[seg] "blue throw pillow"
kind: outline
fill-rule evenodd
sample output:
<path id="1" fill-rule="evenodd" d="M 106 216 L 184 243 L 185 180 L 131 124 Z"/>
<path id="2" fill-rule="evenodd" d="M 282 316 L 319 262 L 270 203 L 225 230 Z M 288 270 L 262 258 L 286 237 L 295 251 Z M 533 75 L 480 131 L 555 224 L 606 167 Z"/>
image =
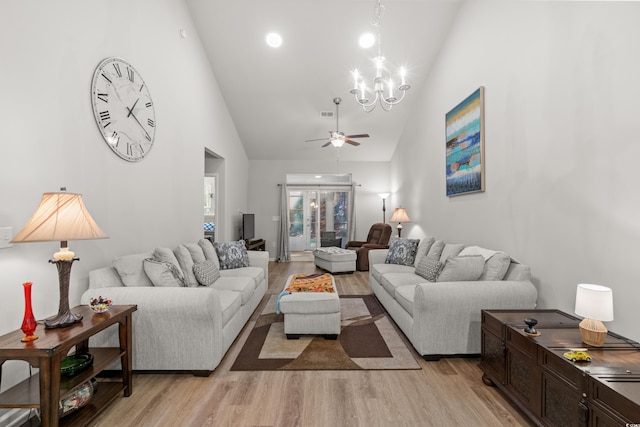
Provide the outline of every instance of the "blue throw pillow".
<path id="1" fill-rule="evenodd" d="M 420 241 L 419 239 L 404 239 L 400 238 L 394 240 L 391 244 L 386 258 L 385 263 L 412 266 L 414 265 L 418 246 Z"/>
<path id="2" fill-rule="evenodd" d="M 243 240 L 221 243 L 215 242 L 214 247 L 218 257 L 221 270 L 240 268 L 249 266 L 249 261 L 247 249 Z"/>

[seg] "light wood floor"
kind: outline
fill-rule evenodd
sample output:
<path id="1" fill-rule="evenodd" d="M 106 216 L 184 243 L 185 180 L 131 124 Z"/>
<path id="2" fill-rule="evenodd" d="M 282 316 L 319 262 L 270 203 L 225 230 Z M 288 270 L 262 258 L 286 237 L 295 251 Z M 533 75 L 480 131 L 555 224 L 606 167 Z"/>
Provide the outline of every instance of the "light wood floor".
<path id="1" fill-rule="evenodd" d="M 501 395 L 497 389 L 483 384 L 477 358 L 451 358 L 427 363 L 415 354 L 423 369 L 402 371 L 292 371 L 230 372 L 229 369 L 262 307 L 260 306 L 222 362 L 207 379 L 186 374 L 134 374 L 132 397 L 115 400 L 93 425 L 106 427 L 131 426 L 234 426 L 315 426 L 319 427 L 362 426 L 529 426 L 533 425 Z M 312 262 L 273 263 L 269 265 L 269 294 L 278 294 L 290 273 L 318 272 Z M 339 294 L 369 294 L 368 272 L 335 275 Z"/>

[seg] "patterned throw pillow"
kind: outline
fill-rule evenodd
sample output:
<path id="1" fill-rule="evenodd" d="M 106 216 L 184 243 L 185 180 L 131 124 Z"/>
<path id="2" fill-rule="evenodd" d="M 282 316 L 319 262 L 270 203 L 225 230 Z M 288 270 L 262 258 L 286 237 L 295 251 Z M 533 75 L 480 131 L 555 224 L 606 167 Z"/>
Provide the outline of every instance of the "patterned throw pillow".
<path id="1" fill-rule="evenodd" d="M 418 246 L 420 239 L 407 239 L 399 238 L 392 242 L 386 258 L 385 263 L 412 266 L 414 265 Z"/>
<path id="2" fill-rule="evenodd" d="M 186 287 L 182 274 L 178 268 L 170 262 L 157 260 L 158 259 L 148 258 L 143 261 L 143 269 L 155 287 Z"/>
<path id="3" fill-rule="evenodd" d="M 193 272 L 197 280 L 201 285 L 206 286 L 211 286 L 220 276 L 220 272 L 218 268 L 215 264 L 213 260 L 208 260 L 200 263 L 194 264 L 193 268 Z"/>
<path id="4" fill-rule="evenodd" d="M 437 279 L 444 266 L 444 263 L 433 259 L 428 258 L 427 256 L 423 256 L 419 262 L 415 269 L 415 273 L 419 275 L 427 280 L 434 283 Z"/>
<path id="5" fill-rule="evenodd" d="M 214 247 L 218 256 L 221 271 L 222 270 L 240 268 L 249 266 L 249 262 L 248 253 L 246 249 L 245 243 L 242 239 L 238 241 L 221 243 L 215 242 Z"/>

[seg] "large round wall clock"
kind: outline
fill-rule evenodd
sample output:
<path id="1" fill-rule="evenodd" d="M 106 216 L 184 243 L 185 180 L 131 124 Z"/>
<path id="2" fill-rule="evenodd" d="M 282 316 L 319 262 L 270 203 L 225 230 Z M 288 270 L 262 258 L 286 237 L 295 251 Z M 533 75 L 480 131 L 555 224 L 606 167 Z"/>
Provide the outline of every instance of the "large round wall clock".
<path id="1" fill-rule="evenodd" d="M 156 125 L 154 107 L 152 99 L 148 88 L 141 76 L 131 64 L 119 58 L 111 57 L 103 60 L 95 70 L 92 82 L 92 102 L 95 119 L 102 135 L 108 146 L 121 158 L 133 162 L 140 161 L 148 154 L 154 142 Z"/>

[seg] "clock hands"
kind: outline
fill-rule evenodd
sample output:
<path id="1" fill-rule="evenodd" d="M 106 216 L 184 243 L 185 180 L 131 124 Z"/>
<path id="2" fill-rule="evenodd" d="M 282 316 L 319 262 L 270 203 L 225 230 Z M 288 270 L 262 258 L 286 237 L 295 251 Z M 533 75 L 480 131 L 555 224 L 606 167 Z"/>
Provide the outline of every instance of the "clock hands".
<path id="1" fill-rule="evenodd" d="M 132 109 L 127 108 L 127 109 L 129 112 L 127 116 L 128 118 L 131 114 L 132 116 L 133 111 L 135 108 L 135 107 L 139 100 L 139 97 L 135 102 L 131 108 Z"/>
<path id="2" fill-rule="evenodd" d="M 151 137 L 150 136 L 147 132 L 146 130 L 137 118 L 133 113 L 133 109 L 129 109 L 127 106 L 128 113 L 127 117 L 132 116 L 141 128 L 145 134 L 145 137 L 150 141 L 151 141 Z"/>

